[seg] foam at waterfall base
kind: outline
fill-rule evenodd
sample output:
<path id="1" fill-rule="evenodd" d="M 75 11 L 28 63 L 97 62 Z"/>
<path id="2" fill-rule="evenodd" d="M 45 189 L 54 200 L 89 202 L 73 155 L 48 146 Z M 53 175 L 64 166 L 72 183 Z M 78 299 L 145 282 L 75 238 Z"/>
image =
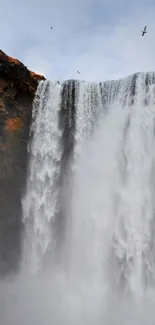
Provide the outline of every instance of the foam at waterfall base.
<path id="1" fill-rule="evenodd" d="M 102 308 L 100 311 L 100 316 L 93 305 L 93 302 L 90 310 L 90 296 L 89 289 L 86 293 L 83 286 L 79 286 L 79 287 L 69 284 L 64 274 L 60 274 L 57 269 L 57 275 L 53 277 L 53 281 L 48 273 L 41 276 L 30 278 L 23 278 L 9 279 L 2 283 L 0 283 L 1 287 L 0 296 L 0 317 L 1 325 L 51 325 L 104 325 L 153 325 L 155 317 L 154 302 L 154 297 L 150 298 L 150 294 L 142 298 L 138 297 L 134 301 L 128 298 L 109 297 L 107 307 Z"/>

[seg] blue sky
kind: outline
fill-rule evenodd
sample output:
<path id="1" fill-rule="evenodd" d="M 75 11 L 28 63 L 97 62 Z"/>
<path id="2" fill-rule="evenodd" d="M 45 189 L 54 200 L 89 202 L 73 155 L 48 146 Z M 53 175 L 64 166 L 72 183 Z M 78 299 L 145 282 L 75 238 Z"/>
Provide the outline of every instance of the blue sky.
<path id="1" fill-rule="evenodd" d="M 89 80 L 97 80 L 114 79 L 125 76 L 134 72 L 155 70 L 155 1 L 151 0 L 53 0 L 1 0 L 0 21 L 0 29 L 1 49 L 7 53 L 19 59 L 30 69 L 43 74 L 50 79 L 60 79 L 79 78 Z M 145 37 L 141 37 L 141 31 L 146 23 L 148 27 L 148 32 Z M 54 26 L 53 30 L 49 30 L 51 25 Z M 81 71 L 80 75 L 77 74 L 76 70 Z"/>

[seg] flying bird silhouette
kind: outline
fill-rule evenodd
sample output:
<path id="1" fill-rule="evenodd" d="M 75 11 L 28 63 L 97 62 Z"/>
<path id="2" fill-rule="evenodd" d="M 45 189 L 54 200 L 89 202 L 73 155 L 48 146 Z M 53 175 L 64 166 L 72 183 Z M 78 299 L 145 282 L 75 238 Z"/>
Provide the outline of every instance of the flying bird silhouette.
<path id="1" fill-rule="evenodd" d="M 53 27 L 50 28 L 53 29 Z"/>
<path id="2" fill-rule="evenodd" d="M 77 69 L 77 73 L 80 74 L 80 73 Z"/>
<path id="3" fill-rule="evenodd" d="M 142 30 L 142 35 L 143 37 L 146 32 L 147 34 L 146 30 L 147 26 L 145 26 L 143 32 Z"/>

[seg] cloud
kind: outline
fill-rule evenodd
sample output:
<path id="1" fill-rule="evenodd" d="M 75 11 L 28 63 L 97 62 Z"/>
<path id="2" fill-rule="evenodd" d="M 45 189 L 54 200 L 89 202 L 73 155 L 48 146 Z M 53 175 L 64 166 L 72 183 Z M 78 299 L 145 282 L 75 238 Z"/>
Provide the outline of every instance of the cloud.
<path id="1" fill-rule="evenodd" d="M 121 0 L 84 0 L 80 2 L 77 0 L 45 0 L 42 2 L 34 1 L 15 0 L 14 3 L 10 0 L 6 1 L 2 0 L 1 9 L 0 30 L 0 34 L 2 50 L 18 58 L 26 64 L 29 69 L 45 74 L 48 78 L 57 79 L 82 78 L 88 80 L 98 80 L 113 79 L 125 76 L 137 71 L 146 71 L 154 69 L 155 37 L 154 38 L 155 24 L 154 18 L 155 14 L 155 6 L 152 1 L 142 0 L 133 1 Z M 141 31 L 146 23 L 148 26 L 148 32 L 145 37 L 141 37 Z M 80 70 L 81 74 L 77 75 L 76 70 Z M 54 26 L 53 30 L 49 29 L 52 24 Z"/>

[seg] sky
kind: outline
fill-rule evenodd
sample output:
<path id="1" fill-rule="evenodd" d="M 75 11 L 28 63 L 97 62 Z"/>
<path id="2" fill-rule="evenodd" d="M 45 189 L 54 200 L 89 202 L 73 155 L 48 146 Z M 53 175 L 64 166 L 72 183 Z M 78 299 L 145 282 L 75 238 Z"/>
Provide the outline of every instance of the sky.
<path id="1" fill-rule="evenodd" d="M 150 71 L 155 70 L 155 0 L 1 0 L 0 13 L 0 38 L 1 50 L 10 55 L 20 60 L 31 70 L 45 75 L 45 77 L 53 80 L 58 79 L 68 79 L 73 78 L 89 80 L 107 80 L 120 78 L 139 71 Z M 142 37 L 141 32 L 146 24 L 149 32 Z M 78 69 L 81 75 L 77 74 Z M 53 30 L 49 29 L 53 25 Z"/>

